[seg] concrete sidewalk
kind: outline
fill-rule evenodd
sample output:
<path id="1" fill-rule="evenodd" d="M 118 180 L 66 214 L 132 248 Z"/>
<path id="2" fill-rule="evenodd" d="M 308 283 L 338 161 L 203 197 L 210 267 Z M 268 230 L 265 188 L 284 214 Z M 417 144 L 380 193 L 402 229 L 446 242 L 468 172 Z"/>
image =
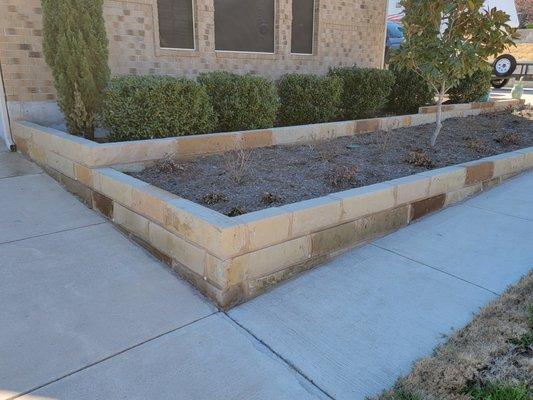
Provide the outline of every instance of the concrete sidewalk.
<path id="1" fill-rule="evenodd" d="M 427 354 L 453 330 L 466 324 L 476 311 L 533 267 L 533 172 L 519 177 L 466 203 L 441 212 L 367 246 L 349 251 L 326 265 L 286 283 L 264 295 L 227 313 L 220 312 L 180 279 L 69 194 L 34 165 L 18 155 L 3 152 L 0 157 L 0 398 L 51 399 L 361 399 L 389 387 L 399 374 L 407 373 L 412 362 Z"/>

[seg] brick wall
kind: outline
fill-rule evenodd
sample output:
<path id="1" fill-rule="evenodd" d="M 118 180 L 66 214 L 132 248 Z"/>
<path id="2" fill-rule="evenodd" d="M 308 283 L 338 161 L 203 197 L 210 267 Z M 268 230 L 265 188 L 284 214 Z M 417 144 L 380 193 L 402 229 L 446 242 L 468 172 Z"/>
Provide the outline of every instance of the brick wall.
<path id="1" fill-rule="evenodd" d="M 196 34 L 197 49 L 193 51 L 159 49 L 156 0 L 106 0 L 104 8 L 110 53 L 110 66 L 113 74 L 166 74 L 192 77 L 203 71 L 223 69 L 241 73 L 250 72 L 275 78 L 287 72 L 326 73 L 329 67 L 355 64 L 368 67 L 381 67 L 384 42 L 384 25 L 386 0 L 316 0 L 318 9 L 314 55 L 290 55 L 291 13 L 291 0 L 278 0 L 275 38 L 276 46 L 275 54 L 220 53 L 214 51 L 214 13 L 213 0 L 195 0 Z M 3 0 L 0 6 L 0 59 L 8 101 L 46 101 L 55 99 L 52 78 L 42 55 L 42 12 L 39 0 Z"/>

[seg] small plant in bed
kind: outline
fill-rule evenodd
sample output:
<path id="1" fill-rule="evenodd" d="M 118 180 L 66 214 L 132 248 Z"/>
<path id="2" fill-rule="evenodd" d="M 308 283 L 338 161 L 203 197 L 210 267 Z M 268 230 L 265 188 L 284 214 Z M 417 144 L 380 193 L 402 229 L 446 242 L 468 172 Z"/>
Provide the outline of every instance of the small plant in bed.
<path id="1" fill-rule="evenodd" d="M 522 144 L 523 140 L 521 136 L 515 133 L 510 133 L 499 136 L 495 139 L 496 141 L 505 147 L 513 146 L 517 146 Z"/>
<path id="2" fill-rule="evenodd" d="M 429 169 L 434 168 L 435 164 L 431 158 L 427 153 L 427 152 L 422 149 L 416 149 L 409 151 L 407 157 L 406 162 L 415 166 L 419 167 L 423 167 Z"/>
<path id="3" fill-rule="evenodd" d="M 261 199 L 261 203 L 266 204 L 264 205 L 270 206 L 276 204 L 280 204 L 283 202 L 283 198 L 280 196 L 272 193 L 266 192 L 262 195 Z"/>
<path id="4" fill-rule="evenodd" d="M 475 153 L 479 153 L 477 154 L 484 155 L 490 153 L 490 148 L 488 144 L 485 140 L 479 139 L 467 138 L 467 147 L 473 151 Z"/>
<path id="5" fill-rule="evenodd" d="M 329 185 L 333 188 L 340 190 L 355 187 L 357 184 L 357 170 L 354 166 L 339 165 L 341 166 L 336 166 L 330 171 L 326 174 L 326 180 Z"/>

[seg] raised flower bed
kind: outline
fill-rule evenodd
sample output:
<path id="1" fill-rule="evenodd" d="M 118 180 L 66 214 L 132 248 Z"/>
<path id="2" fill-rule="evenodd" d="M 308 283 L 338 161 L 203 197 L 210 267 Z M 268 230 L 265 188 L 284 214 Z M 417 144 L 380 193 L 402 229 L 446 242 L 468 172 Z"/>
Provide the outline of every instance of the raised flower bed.
<path id="1" fill-rule="evenodd" d="M 269 208 L 233 218 L 155 187 L 126 174 L 121 171 L 138 171 L 171 153 L 183 159 L 230 150 L 307 142 L 423 124 L 433 122 L 435 117 L 429 109 L 415 115 L 303 126 L 121 143 L 99 144 L 75 137 L 56 130 L 25 122 L 14 123 L 14 134 L 18 149 L 46 168 L 49 173 L 84 200 L 138 240 L 221 306 L 228 307 L 257 295 L 269 287 L 303 270 L 322 262 L 338 252 L 405 225 L 431 212 L 458 201 L 506 178 L 533 167 L 533 147 L 454 166 L 424 172 L 395 180 L 348 190 L 280 207 Z M 494 103 L 459 105 L 445 109 L 445 118 L 473 115 L 519 105 L 518 101 L 503 101 Z"/>

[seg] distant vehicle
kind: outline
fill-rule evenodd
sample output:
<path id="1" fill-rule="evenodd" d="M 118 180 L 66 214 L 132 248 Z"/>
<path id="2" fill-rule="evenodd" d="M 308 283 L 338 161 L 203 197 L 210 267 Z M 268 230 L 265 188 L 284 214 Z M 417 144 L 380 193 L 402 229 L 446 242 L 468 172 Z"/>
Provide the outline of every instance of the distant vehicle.
<path id="1" fill-rule="evenodd" d="M 529 81 L 533 81 L 533 62 L 517 62 L 514 56 L 507 54 L 497 57 L 493 64 L 493 75 L 491 83 L 494 88 L 502 88 L 508 83 L 511 78 L 518 80 Z"/>
<path id="2" fill-rule="evenodd" d="M 395 50 L 399 49 L 401 45 L 405 40 L 402 26 L 398 23 L 390 21 L 387 24 L 387 31 L 386 46 L 388 51 Z"/>

